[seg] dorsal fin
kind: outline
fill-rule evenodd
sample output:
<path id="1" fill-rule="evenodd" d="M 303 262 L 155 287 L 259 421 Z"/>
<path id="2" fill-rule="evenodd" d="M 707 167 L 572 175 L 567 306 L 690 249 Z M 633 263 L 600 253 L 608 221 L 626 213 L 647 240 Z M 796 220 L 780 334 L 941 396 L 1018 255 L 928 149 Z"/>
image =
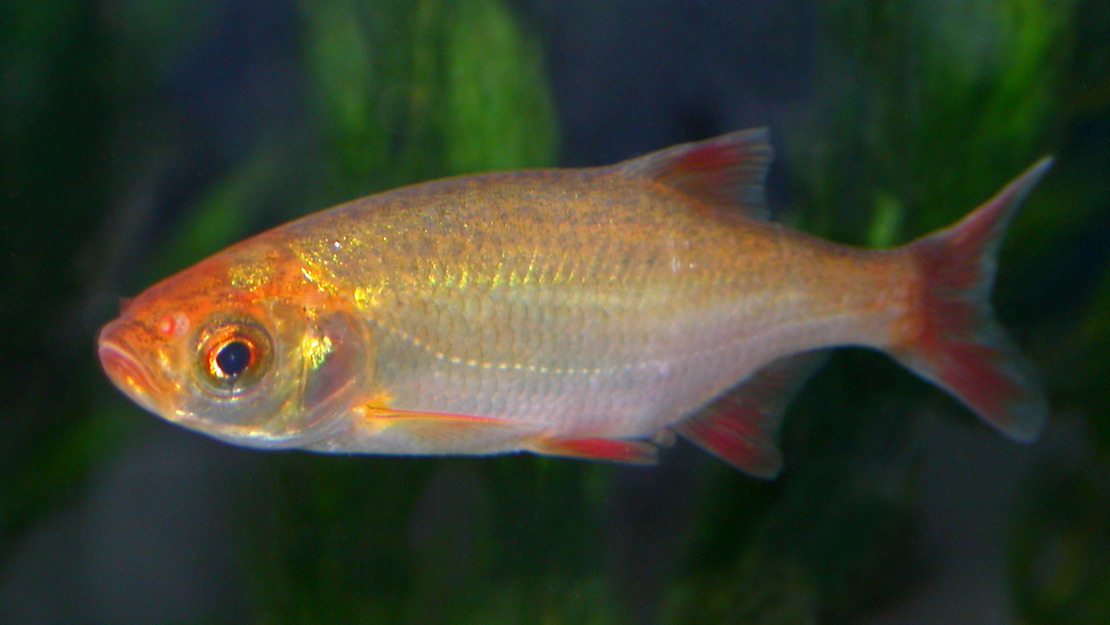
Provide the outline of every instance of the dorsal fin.
<path id="1" fill-rule="evenodd" d="M 740 470 L 756 477 L 773 480 L 782 468 L 782 458 L 777 442 L 783 415 L 796 392 L 827 359 L 827 352 L 805 352 L 780 359 L 763 368 L 676 427 L 679 434 Z"/>
<path id="2" fill-rule="evenodd" d="M 647 177 L 712 207 L 734 212 L 738 209 L 749 217 L 764 219 L 768 217 L 764 195 L 764 184 L 768 168 L 773 157 L 773 152 L 767 128 L 756 128 L 727 134 L 704 141 L 679 145 L 620 163 L 616 167 L 627 175 Z"/>

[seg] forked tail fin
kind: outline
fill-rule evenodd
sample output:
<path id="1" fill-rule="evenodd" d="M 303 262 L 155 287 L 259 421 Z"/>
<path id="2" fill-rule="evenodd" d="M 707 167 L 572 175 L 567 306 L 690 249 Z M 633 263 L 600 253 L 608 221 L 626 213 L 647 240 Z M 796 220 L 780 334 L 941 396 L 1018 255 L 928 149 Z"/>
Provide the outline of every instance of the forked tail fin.
<path id="1" fill-rule="evenodd" d="M 913 242 L 906 248 L 916 259 L 922 274 L 921 297 L 912 313 L 905 338 L 891 349 L 892 355 L 911 370 L 953 394 L 995 428 L 1015 440 L 1026 442 L 1036 438 L 1047 417 L 1048 405 L 1032 366 L 1018 350 L 995 319 L 990 302 L 990 293 L 995 274 L 997 252 L 1007 224 L 1018 206 L 1049 168 L 1052 159 L 1045 158 L 1035 164 L 986 203 L 955 225 Z"/>

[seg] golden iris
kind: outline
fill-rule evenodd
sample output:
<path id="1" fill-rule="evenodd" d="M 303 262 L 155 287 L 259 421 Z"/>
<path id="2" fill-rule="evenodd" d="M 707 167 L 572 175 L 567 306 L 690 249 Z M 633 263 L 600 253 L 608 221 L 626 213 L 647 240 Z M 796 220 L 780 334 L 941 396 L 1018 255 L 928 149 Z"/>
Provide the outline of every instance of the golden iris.
<path id="1" fill-rule="evenodd" d="M 221 395 L 232 396 L 239 395 L 255 387 L 262 378 L 269 367 L 271 358 L 271 343 L 268 332 L 251 323 L 236 322 L 215 324 L 201 334 L 199 341 L 201 359 L 199 365 L 201 377 L 207 387 Z"/>

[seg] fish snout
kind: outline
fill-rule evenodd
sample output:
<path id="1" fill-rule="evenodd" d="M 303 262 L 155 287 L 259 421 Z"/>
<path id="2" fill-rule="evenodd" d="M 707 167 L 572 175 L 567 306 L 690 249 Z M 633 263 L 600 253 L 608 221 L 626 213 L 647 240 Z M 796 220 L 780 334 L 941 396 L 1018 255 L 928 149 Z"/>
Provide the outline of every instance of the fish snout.
<path id="1" fill-rule="evenodd" d="M 115 385 L 132 399 L 151 412 L 159 413 L 158 404 L 153 400 L 156 387 L 152 371 L 135 356 L 135 351 L 129 348 L 121 335 L 119 321 L 108 324 L 102 331 L 98 343 L 98 356 L 102 366 L 108 376 Z"/>

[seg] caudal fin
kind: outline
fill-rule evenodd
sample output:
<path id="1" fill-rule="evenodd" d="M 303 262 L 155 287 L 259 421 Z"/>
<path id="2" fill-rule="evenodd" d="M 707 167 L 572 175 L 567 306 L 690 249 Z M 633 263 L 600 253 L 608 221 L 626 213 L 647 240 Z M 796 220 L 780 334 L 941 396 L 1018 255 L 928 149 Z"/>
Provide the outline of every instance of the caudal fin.
<path id="1" fill-rule="evenodd" d="M 1036 438 L 1047 417 L 1048 405 L 1032 366 L 1018 350 L 994 317 L 990 302 L 990 293 L 995 274 L 997 252 L 1006 227 L 1015 210 L 1049 168 L 1052 159 L 1045 158 L 1035 164 L 986 203 L 955 225 L 911 243 L 906 250 L 916 258 L 923 275 L 921 297 L 911 316 L 910 329 L 903 342 L 892 349 L 892 355 L 909 368 L 953 394 L 995 428 L 1015 440 L 1026 442 Z"/>

